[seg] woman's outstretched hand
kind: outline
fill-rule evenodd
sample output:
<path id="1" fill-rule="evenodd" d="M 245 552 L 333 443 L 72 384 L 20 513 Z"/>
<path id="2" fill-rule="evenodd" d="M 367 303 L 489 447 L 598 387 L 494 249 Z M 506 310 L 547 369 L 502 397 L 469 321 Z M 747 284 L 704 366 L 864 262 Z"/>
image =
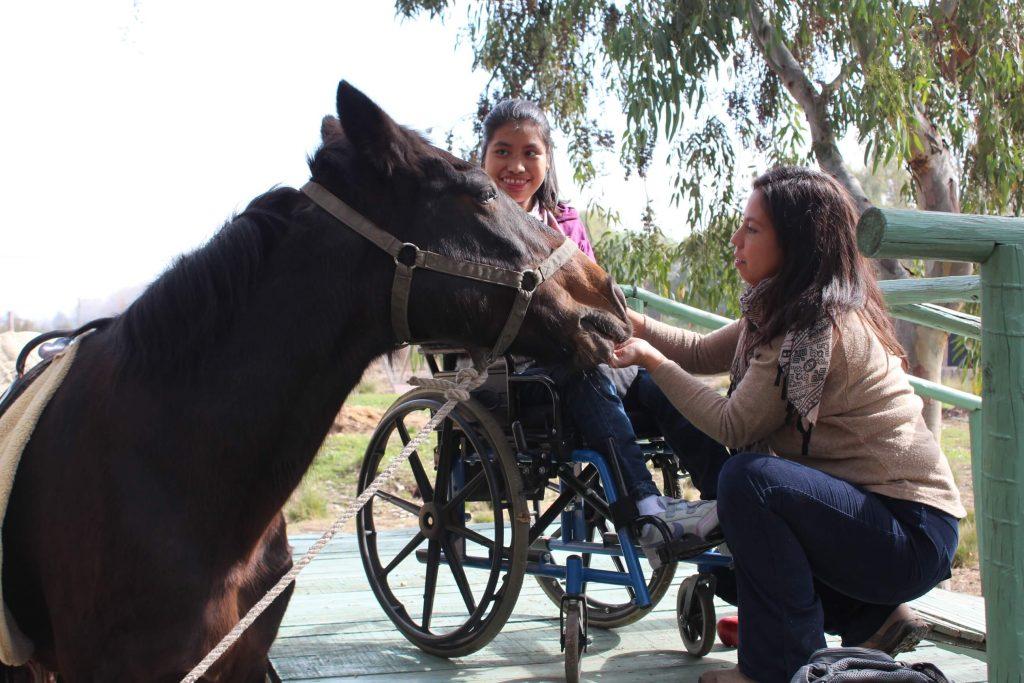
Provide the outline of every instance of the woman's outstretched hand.
<path id="1" fill-rule="evenodd" d="M 652 373 L 666 359 L 663 354 L 646 341 L 636 337 L 632 337 L 616 347 L 609 362 L 610 366 L 619 368 L 637 365 L 642 367 Z"/>

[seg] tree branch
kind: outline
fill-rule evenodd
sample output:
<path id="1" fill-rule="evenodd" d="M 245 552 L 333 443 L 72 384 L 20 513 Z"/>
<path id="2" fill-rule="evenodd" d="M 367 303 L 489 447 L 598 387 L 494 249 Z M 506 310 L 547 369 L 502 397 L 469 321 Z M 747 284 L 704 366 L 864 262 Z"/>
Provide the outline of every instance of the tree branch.
<path id="1" fill-rule="evenodd" d="M 837 91 L 853 72 L 856 62 L 851 60 L 844 63 L 841 68 L 839 74 L 830 83 L 821 83 L 821 98 L 826 101 L 830 99 L 835 92 Z"/>
<path id="2" fill-rule="evenodd" d="M 807 113 L 818 108 L 818 95 L 813 84 L 789 49 L 778 37 L 774 28 L 767 20 L 757 0 L 751 0 L 749 12 L 754 40 L 760 49 L 769 67 L 782 82 L 785 88 Z"/>
<path id="3" fill-rule="evenodd" d="M 851 194 L 859 213 L 863 213 L 871 204 L 859 181 L 848 169 L 835 141 L 835 135 L 828 117 L 829 93 L 818 94 L 803 68 L 778 36 L 777 32 L 764 15 L 758 0 L 751 0 L 749 12 L 753 37 L 770 69 L 779 77 L 789 93 L 803 109 L 811 133 L 813 153 L 821 169 L 836 178 Z M 897 259 L 878 259 L 876 263 L 884 279 L 907 277 L 905 270 Z"/>

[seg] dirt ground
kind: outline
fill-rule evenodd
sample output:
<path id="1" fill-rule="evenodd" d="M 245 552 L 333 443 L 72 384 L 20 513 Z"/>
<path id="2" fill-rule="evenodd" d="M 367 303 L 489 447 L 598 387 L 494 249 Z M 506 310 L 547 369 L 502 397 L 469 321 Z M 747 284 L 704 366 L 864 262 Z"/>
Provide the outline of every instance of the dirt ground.
<path id="1" fill-rule="evenodd" d="M 384 414 L 384 410 L 368 406 L 344 406 L 336 418 L 330 430 L 330 434 L 345 433 L 372 433 Z"/>

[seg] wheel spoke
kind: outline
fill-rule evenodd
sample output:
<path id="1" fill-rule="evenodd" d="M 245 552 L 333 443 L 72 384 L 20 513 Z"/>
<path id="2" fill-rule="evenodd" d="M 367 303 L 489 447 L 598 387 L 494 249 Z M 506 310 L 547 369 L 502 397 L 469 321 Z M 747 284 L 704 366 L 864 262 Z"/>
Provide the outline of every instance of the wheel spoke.
<path id="1" fill-rule="evenodd" d="M 482 470 L 474 476 L 442 509 L 445 513 L 455 506 L 461 504 L 483 484 L 486 480 L 485 474 Z"/>
<path id="2" fill-rule="evenodd" d="M 452 426 L 454 422 L 450 419 L 446 419 L 443 423 L 442 429 L 438 439 L 438 449 L 439 453 L 437 465 L 437 473 L 434 487 L 435 497 L 441 502 L 447 499 L 451 472 L 453 464 L 452 460 Z"/>
<path id="3" fill-rule="evenodd" d="M 466 606 L 469 614 L 472 614 L 476 607 L 475 600 L 464 570 L 462 560 L 453 544 L 446 536 L 442 541 L 448 565 L 451 570 Z"/>
<path id="4" fill-rule="evenodd" d="M 417 453 L 413 451 L 408 459 L 420 492 L 421 496 L 425 502 L 432 502 L 434 495 L 433 488 Z"/>
<path id="5" fill-rule="evenodd" d="M 494 546 L 494 542 L 475 531 L 471 529 L 463 527 L 451 527 L 449 531 L 467 540 L 469 540 L 486 547 L 493 552 Z"/>
<path id="6" fill-rule="evenodd" d="M 421 544 L 425 537 L 422 532 L 418 532 L 403 549 L 384 567 L 380 576 L 385 577 L 414 550 Z"/>
<path id="7" fill-rule="evenodd" d="M 390 503 L 415 516 L 419 516 L 420 510 L 420 506 L 385 491 L 378 490 L 375 495 Z"/>
<path id="8" fill-rule="evenodd" d="M 399 434 L 403 444 L 403 446 L 407 445 L 411 439 L 407 428 L 404 423 L 404 419 L 401 417 L 397 417 L 395 421 L 396 428 Z"/>
<path id="9" fill-rule="evenodd" d="M 420 492 L 421 496 L 425 502 L 432 502 L 433 498 L 433 488 L 420 459 L 417 452 L 415 451 L 409 455 L 408 459 Z M 402 441 L 403 446 L 408 444 L 411 439 L 402 417 L 396 418 L 396 428 Z"/>
<path id="10" fill-rule="evenodd" d="M 429 627 L 433 609 L 440 559 L 440 543 L 435 540 L 430 540 L 428 545 L 426 579 L 425 579 L 422 624 L 422 628 L 429 631 Z"/>

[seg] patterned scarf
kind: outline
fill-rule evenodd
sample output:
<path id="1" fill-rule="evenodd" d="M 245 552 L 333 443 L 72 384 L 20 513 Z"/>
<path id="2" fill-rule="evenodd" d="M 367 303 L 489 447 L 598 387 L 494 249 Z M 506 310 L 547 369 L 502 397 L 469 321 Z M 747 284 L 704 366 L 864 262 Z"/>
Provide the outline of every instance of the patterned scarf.
<path id="1" fill-rule="evenodd" d="M 797 415 L 797 429 L 804 435 L 802 453 L 807 456 L 811 432 L 818 416 L 825 380 L 828 372 L 832 350 L 833 326 L 831 318 L 824 314 L 807 329 L 787 331 L 781 346 L 777 376 L 775 384 L 781 387 L 781 398 L 787 401 L 787 422 Z M 756 329 L 767 322 L 766 304 L 764 294 L 771 284 L 771 278 L 766 278 L 753 287 L 748 287 L 741 296 L 740 305 L 742 314 Z M 740 382 L 748 369 L 755 350 L 755 335 L 751 334 L 748 327 L 743 327 L 730 374 L 729 395 Z M 765 443 L 751 445 L 762 451 Z"/>

